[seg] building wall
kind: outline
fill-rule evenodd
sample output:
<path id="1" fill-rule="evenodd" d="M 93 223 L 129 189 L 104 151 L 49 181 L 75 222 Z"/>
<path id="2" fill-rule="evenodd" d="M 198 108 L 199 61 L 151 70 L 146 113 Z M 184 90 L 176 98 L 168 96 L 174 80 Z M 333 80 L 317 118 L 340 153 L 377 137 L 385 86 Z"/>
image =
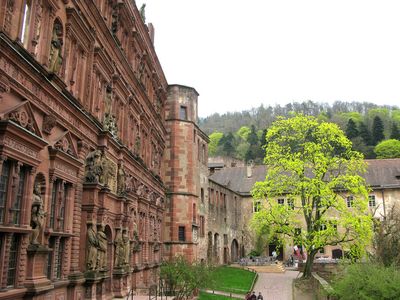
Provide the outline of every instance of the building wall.
<path id="1" fill-rule="evenodd" d="M 105 1 L 18 0 L 1 2 L 0 7 L 0 171 L 2 184 L 0 190 L 0 299 L 21 299 L 28 296 L 34 299 L 108 299 L 126 296 L 131 289 L 136 293 L 147 293 L 149 285 L 155 282 L 163 251 L 161 246 L 165 199 L 165 188 L 162 178 L 162 157 L 165 146 L 164 108 L 167 84 L 147 29 L 133 1 Z"/>
<path id="2" fill-rule="evenodd" d="M 207 156 L 207 145 L 208 139 L 197 126 L 197 100 L 198 94 L 193 88 L 177 85 L 171 85 L 168 89 L 168 95 L 165 110 L 166 127 L 167 131 L 165 158 L 165 183 L 168 191 L 165 233 L 165 255 L 167 259 L 177 255 L 183 255 L 190 261 L 198 260 L 198 242 L 200 217 L 199 210 L 201 203 L 201 189 L 204 184 L 204 178 L 200 174 L 206 168 Z"/>

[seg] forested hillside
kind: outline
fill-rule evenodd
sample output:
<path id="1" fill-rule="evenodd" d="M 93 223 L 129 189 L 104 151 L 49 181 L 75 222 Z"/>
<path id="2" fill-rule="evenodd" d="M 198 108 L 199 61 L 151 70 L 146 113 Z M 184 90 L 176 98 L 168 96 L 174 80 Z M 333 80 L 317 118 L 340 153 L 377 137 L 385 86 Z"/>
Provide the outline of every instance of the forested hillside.
<path id="1" fill-rule="evenodd" d="M 317 103 L 309 101 L 301 103 L 291 103 L 284 106 L 279 105 L 266 107 L 262 106 L 247 111 L 223 114 L 224 115 L 215 114 L 200 120 L 200 128 L 210 136 L 209 155 L 214 156 L 223 155 L 233 157 L 247 161 L 253 160 L 257 163 L 261 163 L 264 155 L 262 147 L 265 143 L 265 132 L 274 120 L 279 116 L 287 117 L 297 113 L 314 116 L 321 120 L 338 124 L 352 141 L 354 149 L 364 153 L 366 158 L 400 157 L 400 108 L 391 106 L 381 106 L 371 103 L 345 102 L 337 101 L 331 105 L 324 103 Z"/>

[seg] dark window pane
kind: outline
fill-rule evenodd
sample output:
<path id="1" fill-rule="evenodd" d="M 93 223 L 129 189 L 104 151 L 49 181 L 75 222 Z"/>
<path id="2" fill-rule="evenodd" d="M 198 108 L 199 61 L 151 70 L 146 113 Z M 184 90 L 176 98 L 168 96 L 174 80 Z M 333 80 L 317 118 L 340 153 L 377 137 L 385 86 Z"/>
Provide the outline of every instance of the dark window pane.
<path id="1" fill-rule="evenodd" d="M 19 225 L 20 219 L 20 215 L 22 202 L 24 191 L 25 183 L 26 179 L 27 169 L 26 167 L 21 167 L 19 175 L 19 180 L 16 198 L 14 202 L 12 207 L 13 215 L 12 221 L 14 225 Z"/>
<path id="2" fill-rule="evenodd" d="M 8 183 L 10 168 L 10 161 L 4 161 L 3 164 L 2 169 L 2 173 L 0 179 L 0 223 L 4 223 L 4 217 L 5 205 L 7 197 L 7 191 Z"/>
<path id="3" fill-rule="evenodd" d="M 185 106 L 181 106 L 180 109 L 180 119 L 185 120 L 187 120 L 187 108 Z"/>
<path id="4" fill-rule="evenodd" d="M 17 267 L 18 246 L 19 242 L 19 238 L 17 235 L 13 234 L 11 239 L 10 248 L 9 258 L 7 276 L 7 286 L 10 287 L 14 287 Z"/>
<path id="5" fill-rule="evenodd" d="M 185 227 L 183 226 L 179 226 L 179 228 L 178 237 L 179 241 L 185 241 Z"/>

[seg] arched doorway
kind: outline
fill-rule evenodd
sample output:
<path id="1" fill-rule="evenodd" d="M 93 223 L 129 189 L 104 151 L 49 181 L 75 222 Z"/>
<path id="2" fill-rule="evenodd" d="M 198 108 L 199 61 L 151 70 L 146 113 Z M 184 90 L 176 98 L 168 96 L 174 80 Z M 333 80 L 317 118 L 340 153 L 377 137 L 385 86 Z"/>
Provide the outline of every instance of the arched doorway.
<path id="1" fill-rule="evenodd" d="M 219 235 L 220 234 L 216 233 L 214 235 L 214 245 L 213 252 L 214 262 L 217 264 L 221 263 L 220 262 L 220 252 Z"/>
<path id="2" fill-rule="evenodd" d="M 207 253 L 207 259 L 208 263 L 211 263 L 212 261 L 212 257 L 213 241 L 213 236 L 212 232 L 208 232 L 208 236 Z"/>
<path id="3" fill-rule="evenodd" d="M 236 239 L 233 239 L 232 243 L 231 244 L 231 261 L 234 262 L 238 261 L 239 257 L 238 258 L 239 247 L 238 243 Z"/>

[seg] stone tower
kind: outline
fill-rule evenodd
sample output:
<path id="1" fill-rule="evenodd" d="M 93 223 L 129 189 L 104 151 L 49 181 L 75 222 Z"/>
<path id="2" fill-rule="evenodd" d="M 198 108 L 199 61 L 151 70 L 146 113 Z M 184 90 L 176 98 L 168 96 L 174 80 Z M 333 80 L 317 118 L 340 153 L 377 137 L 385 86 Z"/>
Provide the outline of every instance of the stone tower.
<path id="1" fill-rule="evenodd" d="M 165 180 L 167 191 L 167 197 L 164 233 L 165 241 L 165 249 L 164 254 L 166 259 L 170 258 L 175 255 L 184 255 L 189 261 L 198 260 L 198 245 L 199 237 L 204 234 L 204 217 L 200 219 L 199 208 L 204 200 L 207 182 L 206 178 L 207 172 L 207 148 L 208 138 L 199 128 L 197 122 L 198 93 L 194 88 L 178 85 L 169 85 L 167 99 L 165 107 L 165 117 L 167 134 L 164 160 Z"/>

